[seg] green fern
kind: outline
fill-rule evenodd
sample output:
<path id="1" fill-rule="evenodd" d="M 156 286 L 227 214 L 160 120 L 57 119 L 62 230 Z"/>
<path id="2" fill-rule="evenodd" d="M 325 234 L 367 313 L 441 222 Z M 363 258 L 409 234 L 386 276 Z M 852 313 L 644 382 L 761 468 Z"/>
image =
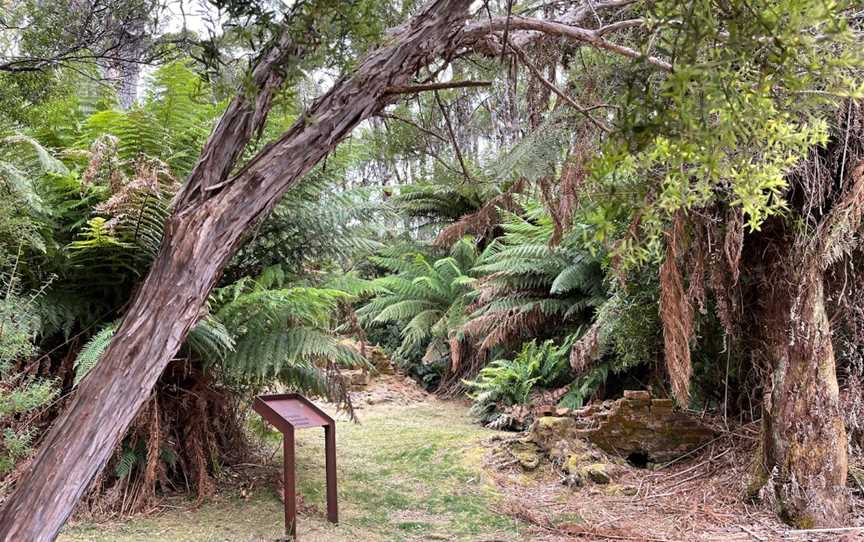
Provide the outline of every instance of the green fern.
<path id="1" fill-rule="evenodd" d="M 135 469 L 146 461 L 146 454 L 147 452 L 142 439 L 139 439 L 135 447 L 130 447 L 128 443 L 124 446 L 123 450 L 118 459 L 114 469 L 115 478 L 122 480 L 130 476 Z"/>
<path id="2" fill-rule="evenodd" d="M 472 273 L 479 276 L 476 299 L 469 318 L 462 329 L 464 333 L 478 342 L 482 351 L 489 351 L 496 347 L 510 345 L 522 339 L 539 334 L 569 333 L 592 320 L 596 309 L 606 301 L 603 271 L 597 258 L 585 251 L 573 234 L 567 235 L 559 246 L 550 245 L 554 230 L 553 221 L 539 201 L 525 200 L 523 204 L 524 214 L 506 213 L 502 224 L 505 234 L 486 249 Z"/>
<path id="3" fill-rule="evenodd" d="M 207 315 L 192 328 L 186 340 L 187 345 L 203 360 L 209 364 L 216 364 L 223 363 L 235 347 L 235 338 L 225 324 L 212 315 Z"/>
<path id="4" fill-rule="evenodd" d="M 432 261 L 424 254 L 410 253 L 397 256 L 391 254 L 370 258 L 374 263 L 396 273 L 374 280 L 379 293 L 357 311 L 361 323 L 368 326 L 377 323 L 395 322 L 401 326 L 402 341 L 397 354 L 404 356 L 415 350 L 425 350 L 426 357 L 440 358 L 441 354 L 449 352 L 448 340 L 456 335 L 476 279 L 468 273 L 479 255 L 472 238 L 464 238 L 453 246 L 449 256 Z"/>
<path id="5" fill-rule="evenodd" d="M 43 231 L 50 218 L 50 207 L 45 200 L 45 194 L 41 187 L 41 181 L 44 177 L 69 175 L 67 168 L 48 151 L 34 139 L 20 134 L 0 138 L 0 189 L 4 194 L 0 206 L 0 267 L 5 267 L 19 248 L 44 254 L 48 251 L 50 242 Z"/>
<path id="6" fill-rule="evenodd" d="M 234 347 L 225 353 L 223 367 L 237 379 L 258 382 L 272 382 L 274 378 L 291 389 L 320 396 L 348 405 L 347 396 L 338 379 L 338 369 L 365 367 L 369 364 L 352 346 L 340 342 L 334 331 L 336 324 L 335 314 L 342 304 L 354 299 L 349 293 L 338 289 L 305 287 L 280 288 L 285 278 L 284 272 L 269 267 L 256 280 L 243 280 L 215 291 L 210 304 L 215 307 L 214 318 L 233 331 Z"/>
<path id="7" fill-rule="evenodd" d="M 550 388 L 561 383 L 569 374 L 569 352 L 573 338 L 569 337 L 559 346 L 552 340 L 548 340 L 538 345 L 535 339 L 525 344 L 513 359 L 496 359 L 482 368 L 475 379 L 462 382 L 469 388 L 469 396 L 474 402 L 471 410 L 486 421 L 492 418 L 495 411 L 502 407 L 527 404 L 532 391 L 539 388 Z"/>
<path id="8" fill-rule="evenodd" d="M 100 360 L 103 354 L 109 345 L 118 327 L 118 323 L 111 323 L 105 327 L 92 337 L 85 344 L 74 360 L 73 366 L 75 375 L 73 385 L 77 386 L 80 382 Z"/>

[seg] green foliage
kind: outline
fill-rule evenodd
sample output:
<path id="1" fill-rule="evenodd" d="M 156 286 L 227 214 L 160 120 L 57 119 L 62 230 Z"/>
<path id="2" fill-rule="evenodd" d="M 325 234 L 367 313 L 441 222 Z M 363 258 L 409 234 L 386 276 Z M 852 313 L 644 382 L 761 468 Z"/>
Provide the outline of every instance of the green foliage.
<path id="1" fill-rule="evenodd" d="M 599 341 L 601 349 L 611 361 L 614 372 L 620 372 L 642 364 L 649 364 L 661 359 L 663 348 L 661 326 L 659 318 L 659 282 L 652 269 L 648 268 L 629 276 L 626 285 L 612 282 L 612 294 L 608 301 L 598 309 L 597 318 L 600 328 Z"/>
<path id="2" fill-rule="evenodd" d="M 450 339 L 459 339 L 458 329 L 463 322 L 465 310 L 475 280 L 469 272 L 479 258 L 472 238 L 463 238 L 452 247 L 448 256 L 432 260 L 429 256 L 414 252 L 402 254 L 385 251 L 370 259 L 377 265 L 393 273 L 373 281 L 379 293 L 356 312 L 364 325 L 394 322 L 400 325 L 402 341 L 396 355 L 406 356 L 415 352 L 422 352 L 423 359 L 428 363 L 438 362 L 450 354 Z M 412 359 L 411 364 L 419 364 L 420 360 Z"/>
<path id="3" fill-rule="evenodd" d="M 525 212 L 522 216 L 508 212 L 502 225 L 505 234 L 487 248 L 472 272 L 479 277 L 477 301 L 468 321 L 463 328 L 465 334 L 478 340 L 482 349 L 487 351 L 541 333 L 553 334 L 557 331 L 565 334 L 577 327 L 590 322 L 595 308 L 605 302 L 604 273 L 597 259 L 583 248 L 576 235 L 568 235 L 558 247 L 550 245 L 554 230 L 553 221 L 541 204 L 529 200 L 524 203 Z"/>
<path id="4" fill-rule="evenodd" d="M 33 311 L 33 299 L 22 298 L 13 292 L 14 275 L 2 286 L 6 293 L 0 301 L 0 429 L 2 433 L 0 440 L 0 475 L 8 473 L 18 461 L 28 455 L 35 432 L 30 425 L 32 419 L 40 409 L 52 401 L 58 392 L 56 384 L 49 379 L 35 378 L 20 370 L 36 352 L 35 338 L 39 327 L 39 321 Z"/>
<path id="5" fill-rule="evenodd" d="M 340 342 L 334 331 L 336 324 L 334 317 L 341 304 L 352 300 L 351 294 L 336 289 L 305 287 L 284 287 L 285 274 L 280 268 L 268 268 L 257 280 L 242 279 L 236 283 L 216 290 L 211 301 L 212 312 L 211 327 L 217 322 L 230 333 L 232 345 L 222 349 L 221 365 L 231 377 L 243 381 L 267 385 L 275 380 L 294 390 L 324 397 L 336 401 L 345 401 L 347 397 L 336 376 L 339 369 L 363 367 L 368 363 L 352 346 Z"/>
<path id="6" fill-rule="evenodd" d="M 199 77 L 187 65 L 178 62 L 161 67 L 154 74 L 143 105 L 124 111 L 109 109 L 96 112 L 88 117 L 81 127 L 78 139 L 78 146 L 84 147 L 108 134 L 118 139 L 117 154 L 128 170 L 133 171 L 137 162 L 142 156 L 162 162 L 177 178 L 184 178 L 192 169 L 219 110 L 213 97 L 209 96 Z"/>
<path id="7" fill-rule="evenodd" d="M 568 353 L 573 339 L 569 338 L 557 346 L 554 340 L 547 340 L 538 345 L 536 339 L 527 342 L 513 359 L 498 359 L 491 362 L 481 369 L 476 379 L 464 382 L 471 390 L 468 395 L 474 402 L 473 411 L 484 418 L 489 418 L 494 410 L 509 406 L 527 404 L 532 391 L 539 388 L 550 388 L 561 382 L 570 372 Z"/>
<path id="8" fill-rule="evenodd" d="M 302 276 L 311 269 L 348 268 L 360 258 L 380 248 L 375 229 L 383 229 L 382 219 L 391 216 L 389 210 L 370 200 L 368 192 L 360 189 L 337 192 L 327 188 L 330 180 L 329 175 L 319 177 L 315 176 L 287 194 L 274 211 L 260 226 L 254 237 L 234 257 L 225 274 L 232 280 L 261 273 L 265 268 L 278 265 L 293 276 Z"/>
<path id="9" fill-rule="evenodd" d="M 474 183 L 465 183 L 463 178 L 455 182 L 443 182 L 439 179 L 436 183 L 420 183 L 404 186 L 399 189 L 399 193 L 392 198 L 392 204 L 397 211 L 404 215 L 420 222 L 418 228 L 420 232 L 436 233 L 443 226 L 451 223 L 468 214 L 478 210 L 488 198 L 482 189 L 482 185 Z"/>
<path id="10" fill-rule="evenodd" d="M 615 249 L 626 266 L 659 259 L 663 231 L 676 212 L 700 209 L 719 201 L 742 209 L 750 230 L 758 229 L 767 218 L 787 211 L 788 176 L 811 148 L 827 141 L 826 113 L 840 96 L 862 96 L 860 47 L 847 15 L 853 3 L 798 0 L 735 2 L 721 8 L 712 0 L 693 2 L 666 0 L 652 3 L 648 15 L 655 30 L 651 43 L 675 63 L 672 73 L 647 77 L 634 69 L 620 112 L 621 137 L 614 138 L 600 156 L 593 169 L 598 196 L 593 203 L 615 215 L 615 206 L 624 204 L 626 216 L 639 216 L 638 231 L 630 232 Z"/>
<path id="11" fill-rule="evenodd" d="M 48 217 L 49 211 L 44 192 L 41 188 L 38 181 L 46 175 L 63 175 L 68 173 L 66 167 L 33 138 L 19 134 L 0 138 L 0 187 L 6 195 L 0 202 L 0 269 L 9 268 L 15 259 L 23 254 L 26 258 L 31 253 L 46 253 L 49 241 L 45 237 L 44 224 Z"/>
<path id="12" fill-rule="evenodd" d="M 574 409 L 582 408 L 587 401 L 589 401 L 599 388 L 606 382 L 610 372 L 610 365 L 607 363 L 600 363 L 592 368 L 585 374 L 576 379 L 570 386 L 567 392 L 560 400 L 558 404 L 560 407 Z"/>
<path id="13" fill-rule="evenodd" d="M 117 323 L 111 323 L 90 338 L 77 355 L 73 365 L 75 373 L 74 380 L 74 385 L 78 385 L 80 382 L 98 362 L 110 343 L 117 329 Z"/>
<path id="14" fill-rule="evenodd" d="M 490 176 L 500 182 L 516 179 L 524 179 L 533 182 L 554 173 L 563 164 L 573 130 L 572 122 L 568 122 L 567 109 L 561 108 L 549 115 L 536 129 L 532 130 L 503 152 L 499 159 L 492 162 L 490 166 Z"/>

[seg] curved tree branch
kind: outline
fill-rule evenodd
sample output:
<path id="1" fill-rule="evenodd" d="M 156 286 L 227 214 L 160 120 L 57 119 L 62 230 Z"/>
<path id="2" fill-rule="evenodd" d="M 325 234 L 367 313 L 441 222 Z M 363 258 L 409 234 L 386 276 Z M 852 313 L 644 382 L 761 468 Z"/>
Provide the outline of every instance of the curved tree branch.
<path id="1" fill-rule="evenodd" d="M 468 25 L 464 34 L 467 47 L 471 47 L 478 43 L 489 34 L 502 31 L 506 28 L 517 30 L 535 31 L 547 35 L 562 37 L 600 49 L 633 59 L 642 60 L 664 71 L 671 72 L 673 68 L 669 62 L 654 56 L 647 56 L 634 49 L 608 41 L 603 36 L 615 30 L 637 26 L 635 21 L 625 21 L 629 24 L 616 23 L 597 30 L 592 30 L 555 21 L 518 16 L 498 17 Z"/>

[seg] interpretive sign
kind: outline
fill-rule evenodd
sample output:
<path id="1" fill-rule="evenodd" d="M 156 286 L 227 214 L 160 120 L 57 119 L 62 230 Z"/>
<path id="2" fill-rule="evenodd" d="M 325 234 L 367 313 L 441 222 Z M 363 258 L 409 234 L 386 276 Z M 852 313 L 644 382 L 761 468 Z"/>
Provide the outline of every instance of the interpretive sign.
<path id="1" fill-rule="evenodd" d="M 284 506 L 286 533 L 290 539 L 296 540 L 296 483 L 294 430 L 313 427 L 323 427 L 325 435 L 326 480 L 327 492 L 327 514 L 329 522 L 338 523 L 335 434 L 335 422 L 332 418 L 306 398 L 298 394 L 258 395 L 253 404 L 253 409 L 283 434 L 283 448 Z"/>

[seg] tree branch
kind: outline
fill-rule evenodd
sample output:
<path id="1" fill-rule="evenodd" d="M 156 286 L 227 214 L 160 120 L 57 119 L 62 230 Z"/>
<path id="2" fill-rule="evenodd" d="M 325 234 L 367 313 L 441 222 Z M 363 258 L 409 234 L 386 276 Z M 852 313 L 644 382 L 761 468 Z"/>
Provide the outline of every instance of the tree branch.
<path id="1" fill-rule="evenodd" d="M 443 116 L 449 135 L 462 170 L 463 174 L 467 180 L 471 181 L 472 178 L 468 171 L 465 161 L 460 149 L 446 109 L 437 91 L 435 91 L 434 96 Z"/>
<path id="2" fill-rule="evenodd" d="M 543 76 L 539 69 L 531 62 L 524 51 L 515 44 L 511 44 L 511 48 L 515 51 L 520 60 L 542 84 L 582 114 L 598 128 L 607 133 L 612 131 L 604 124 L 595 119 L 589 114 L 589 110 L 583 107 Z"/>
<path id="3" fill-rule="evenodd" d="M 612 30 L 607 30 L 602 33 L 598 30 L 591 30 L 558 22 L 518 16 L 498 17 L 485 21 L 473 23 L 467 26 L 464 34 L 467 47 L 472 47 L 489 34 L 500 31 L 505 28 L 534 31 L 549 35 L 558 36 L 579 42 L 602 50 L 606 50 L 633 59 L 642 60 L 664 71 L 670 72 L 674 69 L 669 62 L 653 56 L 647 56 L 632 48 L 610 42 L 602 36 Z M 625 27 L 636 26 L 636 23 L 618 26 L 610 25 L 615 30 Z"/>
<path id="4" fill-rule="evenodd" d="M 389 113 L 382 112 L 377 115 L 380 118 L 396 120 L 410 125 L 415 128 L 446 143 L 447 139 L 443 136 L 435 132 L 420 125 L 409 119 Z"/>
<path id="5" fill-rule="evenodd" d="M 491 81 L 458 81 L 452 82 L 431 83 L 414 85 L 399 85 L 391 86 L 386 89 L 385 93 L 390 95 L 399 94 L 413 94 L 428 91 L 447 90 L 445 89 L 462 88 L 487 87 L 491 85 Z"/>

